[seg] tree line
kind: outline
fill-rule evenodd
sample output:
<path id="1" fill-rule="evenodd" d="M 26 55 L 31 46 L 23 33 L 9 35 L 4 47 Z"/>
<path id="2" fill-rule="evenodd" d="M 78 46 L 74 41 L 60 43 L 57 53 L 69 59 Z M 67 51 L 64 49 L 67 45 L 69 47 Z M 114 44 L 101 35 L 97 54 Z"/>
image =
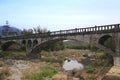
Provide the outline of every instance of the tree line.
<path id="1" fill-rule="evenodd" d="M 35 27 L 34 27 L 30 29 L 23 29 L 22 34 L 23 35 L 27 35 L 36 34 L 40 34 L 48 32 L 50 32 L 50 31 L 46 29 L 48 28 L 42 28 L 39 26 Z"/>

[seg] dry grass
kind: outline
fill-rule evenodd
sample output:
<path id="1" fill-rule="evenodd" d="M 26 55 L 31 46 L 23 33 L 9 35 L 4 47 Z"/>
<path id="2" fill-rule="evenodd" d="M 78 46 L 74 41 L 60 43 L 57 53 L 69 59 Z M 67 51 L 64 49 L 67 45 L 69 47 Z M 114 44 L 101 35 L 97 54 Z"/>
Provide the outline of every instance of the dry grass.
<path id="1" fill-rule="evenodd" d="M 89 50 L 85 50 L 71 49 L 65 49 L 63 50 L 50 52 L 42 51 L 41 54 L 41 59 L 39 60 L 34 60 L 34 58 L 32 62 L 32 60 L 27 61 L 23 60 L 23 61 L 16 60 L 16 64 L 17 63 L 16 65 L 21 64 L 24 64 L 26 66 L 23 70 L 23 66 L 22 69 L 20 67 L 19 70 L 23 74 L 23 78 L 24 77 L 31 75 L 32 72 L 38 73 L 39 72 L 41 67 L 45 66 L 49 66 L 54 68 L 58 71 L 60 72 L 64 72 L 64 70 L 63 70 L 61 62 L 63 62 L 65 58 L 75 59 L 79 61 L 80 61 L 83 57 L 84 59 L 83 54 L 88 54 L 88 55 L 92 53 L 94 53 Z M 96 75 L 93 73 L 94 74 L 86 73 L 87 72 L 83 70 L 80 75 L 86 79 L 84 80 L 87 80 L 88 77 L 89 79 L 93 78 L 93 74 Z M 6 73 L 7 71 L 6 72 L 4 71 L 1 73 Z M 22 53 L 21 56 L 24 56 Z M 1 78 L 0 80 L 2 80 Z"/>
<path id="2" fill-rule="evenodd" d="M 7 67 L 3 67 L 0 71 L 0 80 L 6 80 L 6 79 L 9 75 L 9 68 Z"/>
<path id="3" fill-rule="evenodd" d="M 65 49 L 63 50 L 50 52 L 46 52 L 44 51 L 40 54 L 42 54 L 42 58 L 50 58 L 58 60 L 59 59 L 64 60 L 65 58 L 69 58 L 79 60 L 84 56 L 81 55 L 85 54 L 83 53 L 88 54 L 92 52 L 88 50 L 83 50 L 69 49 Z"/>
<path id="4" fill-rule="evenodd" d="M 26 58 L 26 52 L 24 51 L 6 51 L 6 55 L 5 58 L 12 59 L 10 58 L 15 59 L 22 59 Z"/>
<path id="5" fill-rule="evenodd" d="M 5 65 L 3 61 L 0 61 L 0 67 L 4 66 Z"/>

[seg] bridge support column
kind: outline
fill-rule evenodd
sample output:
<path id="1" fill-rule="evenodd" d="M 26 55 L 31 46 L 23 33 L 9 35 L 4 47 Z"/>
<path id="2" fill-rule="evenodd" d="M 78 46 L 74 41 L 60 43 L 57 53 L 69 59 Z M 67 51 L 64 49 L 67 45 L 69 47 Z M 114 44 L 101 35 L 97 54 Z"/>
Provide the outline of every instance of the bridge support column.
<path id="1" fill-rule="evenodd" d="M 116 48 L 115 55 L 113 59 L 114 59 L 114 65 L 119 66 L 120 66 L 120 40 L 119 33 L 116 33 L 115 38 Z"/>
<path id="2" fill-rule="evenodd" d="M 113 58 L 115 67 L 116 66 L 120 66 L 120 56 L 116 56 L 114 57 Z"/>

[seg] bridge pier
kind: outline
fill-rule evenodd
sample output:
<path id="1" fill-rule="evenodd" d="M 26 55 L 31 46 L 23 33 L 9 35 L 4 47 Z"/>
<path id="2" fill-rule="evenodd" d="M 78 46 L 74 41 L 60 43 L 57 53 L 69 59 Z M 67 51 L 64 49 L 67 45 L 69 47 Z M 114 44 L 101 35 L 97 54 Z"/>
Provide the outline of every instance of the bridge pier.
<path id="1" fill-rule="evenodd" d="M 120 39 L 119 35 L 120 35 L 119 33 L 116 33 L 115 36 L 115 40 L 116 48 L 115 55 L 113 59 L 114 61 L 114 65 L 116 66 L 120 66 Z"/>
<path id="2" fill-rule="evenodd" d="M 114 62 L 114 66 L 120 66 L 120 56 L 117 56 L 113 57 Z"/>

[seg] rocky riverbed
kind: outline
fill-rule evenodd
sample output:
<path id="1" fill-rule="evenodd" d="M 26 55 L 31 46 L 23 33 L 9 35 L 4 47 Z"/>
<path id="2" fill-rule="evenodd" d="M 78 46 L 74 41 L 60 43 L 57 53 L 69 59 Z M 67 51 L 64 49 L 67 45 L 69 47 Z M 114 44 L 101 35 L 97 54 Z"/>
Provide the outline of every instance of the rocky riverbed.
<path id="1" fill-rule="evenodd" d="M 61 78 L 65 80 L 67 80 L 67 76 L 66 73 L 62 72 L 63 71 L 61 66 L 59 64 L 55 63 L 39 62 L 41 61 L 35 60 L 30 61 L 24 60 L 8 60 L 4 62 L 8 63 L 7 64 L 9 69 L 9 76 L 4 80 L 20 80 L 27 75 L 33 72 L 35 72 L 35 73 L 39 71 L 40 69 L 40 67 L 49 66 L 56 68 L 57 70 L 61 70 L 59 73 L 53 76 L 53 79 L 59 80 L 60 77 Z M 52 77 L 51 79 L 47 78 L 43 79 L 45 80 L 49 80 L 47 79 L 52 80 Z M 56 79 L 57 77 L 58 79 Z"/>
<path id="2" fill-rule="evenodd" d="M 91 63 L 97 64 L 98 65 L 103 65 L 103 63 L 106 63 L 105 60 L 101 60 L 100 61 L 99 56 L 101 53 L 97 53 L 98 56 L 94 56 L 97 54 L 94 55 L 94 52 L 92 52 L 88 50 L 78 50 L 70 49 L 68 50 L 67 48 L 67 50 L 51 52 L 41 52 L 41 59 L 37 59 L 23 60 L 19 60 L 11 59 L 3 60 L 7 67 L 8 67 L 9 71 L 9 75 L 7 75 L 7 77 L 3 80 L 20 80 L 24 77 L 34 72 L 36 73 L 36 72 L 40 71 L 40 68 L 45 66 L 49 66 L 52 67 L 58 71 L 58 73 L 54 75 L 50 78 L 45 76 L 43 80 L 76 80 L 77 78 L 81 78 L 82 80 L 86 80 L 90 79 L 94 80 L 100 80 L 100 78 L 98 79 L 98 76 L 104 76 L 107 71 L 108 68 L 108 70 L 111 68 L 111 70 L 109 72 L 109 76 L 111 73 L 111 75 L 117 71 L 118 71 L 117 75 L 119 75 L 119 68 L 116 68 L 115 66 L 114 71 L 111 67 L 108 67 L 104 68 L 103 66 L 100 67 L 100 66 L 93 68 L 91 66 Z M 81 70 L 76 70 L 78 71 L 72 70 L 68 71 L 64 70 L 63 65 L 65 63 L 63 63 L 65 59 L 70 59 L 68 60 L 67 61 L 67 65 L 64 65 L 64 67 L 68 65 L 68 66 L 73 62 L 77 63 L 77 65 L 82 66 L 78 63 L 83 62 L 87 65 L 86 71 L 85 69 Z M 0 70 L 4 69 L 2 68 L 4 67 L 0 67 Z M 90 67 L 89 65 L 87 64 L 90 64 Z M 110 79 L 105 79 L 108 80 Z M 72 68 L 73 70 L 73 67 Z"/>

